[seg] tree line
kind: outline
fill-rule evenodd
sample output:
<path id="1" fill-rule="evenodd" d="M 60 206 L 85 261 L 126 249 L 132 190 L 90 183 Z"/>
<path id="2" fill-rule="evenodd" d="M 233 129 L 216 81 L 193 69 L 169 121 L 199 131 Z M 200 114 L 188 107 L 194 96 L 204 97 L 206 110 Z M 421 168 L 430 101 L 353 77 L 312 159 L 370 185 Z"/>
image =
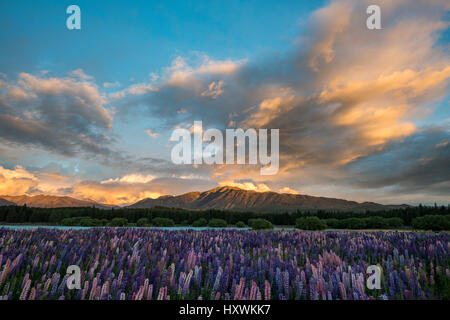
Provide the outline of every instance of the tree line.
<path id="1" fill-rule="evenodd" d="M 14 223 L 47 224 L 62 225 L 64 220 L 83 217 L 103 221 L 102 225 L 116 218 L 125 219 L 128 223 L 137 224 L 138 220 L 145 218 L 150 225 L 155 218 L 164 218 L 172 220 L 175 225 L 191 225 L 196 221 L 202 218 L 208 221 L 212 219 L 222 219 L 229 225 L 234 225 L 240 221 L 246 224 L 252 219 L 264 219 L 275 225 L 294 226 L 299 218 L 314 217 L 328 222 L 328 227 L 337 228 L 345 222 L 357 225 L 364 219 L 365 223 L 369 222 L 368 218 L 378 217 L 370 223 L 387 223 L 387 227 L 392 226 L 412 226 L 414 219 L 426 216 L 450 216 L 450 206 L 419 206 L 379 211 L 367 211 L 363 212 L 323 210 L 276 213 L 238 212 L 212 209 L 208 210 L 191 210 L 161 207 L 142 209 L 121 208 L 101 209 L 93 207 L 73 208 L 37 208 L 24 206 L 0 206 L 0 222 L 7 223 Z"/>

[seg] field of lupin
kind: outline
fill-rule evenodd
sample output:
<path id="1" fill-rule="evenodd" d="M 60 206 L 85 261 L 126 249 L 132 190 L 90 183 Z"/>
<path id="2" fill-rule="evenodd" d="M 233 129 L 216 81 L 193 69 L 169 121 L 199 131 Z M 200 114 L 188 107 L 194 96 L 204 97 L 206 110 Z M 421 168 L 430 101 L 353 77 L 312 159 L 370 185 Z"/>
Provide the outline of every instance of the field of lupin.
<path id="1" fill-rule="evenodd" d="M 71 299 L 96 300 L 118 299 L 123 300 L 204 299 L 256 300 L 277 299 L 325 300 L 406 299 L 450 299 L 450 233 L 382 232 L 329 232 L 214 230 L 195 231 L 191 230 L 166 230 L 126 228 L 95 228 L 84 230 L 61 230 L 42 228 L 31 230 L 16 230 L 0 228 L 0 299 L 5 300 L 67 300 Z M 369 265 L 378 265 L 382 268 L 381 289 L 369 289 L 366 285 L 366 271 Z M 81 270 L 81 289 L 68 289 L 66 281 L 70 275 L 65 272 L 69 265 L 78 265 Z"/>

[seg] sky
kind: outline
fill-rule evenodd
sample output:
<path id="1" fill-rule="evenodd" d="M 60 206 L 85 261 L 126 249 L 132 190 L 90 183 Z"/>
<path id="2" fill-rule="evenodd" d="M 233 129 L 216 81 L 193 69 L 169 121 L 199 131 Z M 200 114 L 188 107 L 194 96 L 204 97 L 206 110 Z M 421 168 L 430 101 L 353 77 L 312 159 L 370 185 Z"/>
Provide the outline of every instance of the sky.
<path id="1" fill-rule="evenodd" d="M 347 0 L 323 1 L 57 1 L 1 0 L 0 8 L 0 195 L 44 194 L 65 195 L 109 204 L 126 205 L 148 197 L 205 190 L 228 184 L 249 190 L 282 192 L 393 204 L 450 203 L 450 119 L 449 96 L 450 60 L 449 2 L 442 0 L 357 1 Z M 204 128 L 280 129 L 280 167 L 277 175 L 260 175 L 260 165 L 176 165 L 171 160 L 171 133 L 177 128 L 191 129 L 195 120 L 202 120 Z M 381 9 L 381 30 L 368 30 L 366 7 L 376 3 Z M 68 30 L 66 8 L 74 3 L 81 8 L 81 30 Z"/>

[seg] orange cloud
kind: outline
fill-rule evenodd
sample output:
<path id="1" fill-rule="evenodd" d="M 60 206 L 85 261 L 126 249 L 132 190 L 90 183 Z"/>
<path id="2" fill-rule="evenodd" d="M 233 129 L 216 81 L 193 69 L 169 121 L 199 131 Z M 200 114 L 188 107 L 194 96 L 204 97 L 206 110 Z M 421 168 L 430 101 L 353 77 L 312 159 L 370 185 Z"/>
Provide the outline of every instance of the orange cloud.
<path id="1" fill-rule="evenodd" d="M 296 190 L 292 189 L 288 187 L 283 187 L 285 188 L 282 188 L 278 191 L 281 193 L 295 194 L 299 194 L 300 193 Z"/>
<path id="2" fill-rule="evenodd" d="M 244 182 L 224 181 L 220 181 L 219 184 L 221 186 L 226 186 L 237 187 L 241 189 L 254 191 L 261 192 L 271 191 L 269 187 L 266 184 L 262 183 Z"/>
<path id="3" fill-rule="evenodd" d="M 33 188 L 37 187 L 37 179 L 34 175 L 30 173 L 21 166 L 17 165 L 13 170 L 6 169 L 0 166 L 0 195 L 22 195 L 26 193 Z"/>
<path id="4" fill-rule="evenodd" d="M 151 185 L 144 183 L 128 183 L 130 182 L 122 183 L 118 182 L 112 183 L 100 183 L 92 181 L 87 181 L 74 185 L 72 196 L 82 199 L 90 199 L 97 202 L 106 204 L 121 205 L 131 204 L 136 202 L 145 198 L 156 198 L 164 194 L 157 192 L 151 191 Z"/>
<path id="5" fill-rule="evenodd" d="M 145 132 L 151 137 L 154 138 L 158 136 L 158 133 L 154 132 L 153 133 L 151 129 L 147 129 Z"/>

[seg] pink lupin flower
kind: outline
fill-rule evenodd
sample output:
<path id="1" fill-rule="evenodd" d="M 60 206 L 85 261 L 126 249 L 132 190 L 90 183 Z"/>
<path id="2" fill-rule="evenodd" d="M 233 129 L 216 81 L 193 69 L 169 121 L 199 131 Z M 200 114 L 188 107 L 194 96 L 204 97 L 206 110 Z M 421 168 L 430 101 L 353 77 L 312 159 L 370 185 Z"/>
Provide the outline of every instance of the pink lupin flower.
<path id="1" fill-rule="evenodd" d="M 340 281 L 339 285 L 341 296 L 342 299 L 345 300 L 346 300 L 347 296 L 346 297 L 346 292 L 344 284 L 341 282 Z"/>
<path id="2" fill-rule="evenodd" d="M 23 281 L 22 282 L 21 288 L 23 288 L 28 280 L 29 278 L 29 273 L 27 273 L 24 277 Z"/>
<path id="3" fill-rule="evenodd" d="M 98 281 L 97 277 L 95 278 L 94 279 L 92 285 L 91 291 L 90 293 L 89 300 L 93 300 L 95 296 L 95 293 L 97 285 L 97 281 Z"/>
<path id="4" fill-rule="evenodd" d="M 150 284 L 147 292 L 147 300 L 151 300 L 152 299 L 153 289 L 153 284 Z"/>
<path id="5" fill-rule="evenodd" d="M 163 288 L 160 288 L 159 291 L 158 295 L 157 300 L 163 300 Z"/>
<path id="6" fill-rule="evenodd" d="M 11 261 L 12 260 L 8 259 L 2 272 L 0 276 L 0 284 L 2 284 L 4 280 L 5 280 L 9 270 L 10 269 Z"/>
<path id="7" fill-rule="evenodd" d="M 45 283 L 44 287 L 44 291 L 48 291 L 49 288 L 51 284 L 51 277 L 50 279 L 49 277 Z"/>
<path id="8" fill-rule="evenodd" d="M 265 282 L 265 300 L 270 300 L 271 296 L 271 289 L 270 284 L 266 279 Z"/>
<path id="9" fill-rule="evenodd" d="M 236 287 L 235 291 L 234 300 L 239 300 L 240 286 L 240 285 L 239 283 Z"/>
<path id="10" fill-rule="evenodd" d="M 30 293 L 28 300 L 35 300 L 36 294 L 36 289 L 33 287 Z"/>
<path id="11" fill-rule="evenodd" d="M 252 280 L 251 287 L 250 296 L 250 300 L 255 300 L 256 298 L 256 291 L 257 287 L 256 283 Z"/>
<path id="12" fill-rule="evenodd" d="M 24 286 L 21 294 L 19 298 L 21 300 L 26 300 L 27 298 L 28 292 L 31 284 L 31 280 L 27 280 Z"/>
<path id="13" fill-rule="evenodd" d="M 107 280 L 103 285 L 101 290 L 100 299 L 101 300 L 103 300 L 104 299 L 107 294 L 108 296 L 109 290 L 109 283 Z"/>
<path id="14" fill-rule="evenodd" d="M 149 283 L 149 279 L 147 277 L 144 281 L 143 290 L 143 291 L 146 295 L 147 292 Z"/>
<path id="15" fill-rule="evenodd" d="M 240 280 L 240 288 L 239 299 L 242 299 L 244 295 L 243 296 L 245 285 L 245 279 L 241 277 Z"/>
<path id="16" fill-rule="evenodd" d="M 81 299 L 82 300 L 84 300 L 88 291 L 89 286 L 89 282 L 87 281 L 85 281 L 84 287 L 82 292 Z"/>
<path id="17" fill-rule="evenodd" d="M 123 270 L 120 270 L 118 278 L 118 287 L 120 287 L 122 281 L 123 275 L 124 274 Z"/>

